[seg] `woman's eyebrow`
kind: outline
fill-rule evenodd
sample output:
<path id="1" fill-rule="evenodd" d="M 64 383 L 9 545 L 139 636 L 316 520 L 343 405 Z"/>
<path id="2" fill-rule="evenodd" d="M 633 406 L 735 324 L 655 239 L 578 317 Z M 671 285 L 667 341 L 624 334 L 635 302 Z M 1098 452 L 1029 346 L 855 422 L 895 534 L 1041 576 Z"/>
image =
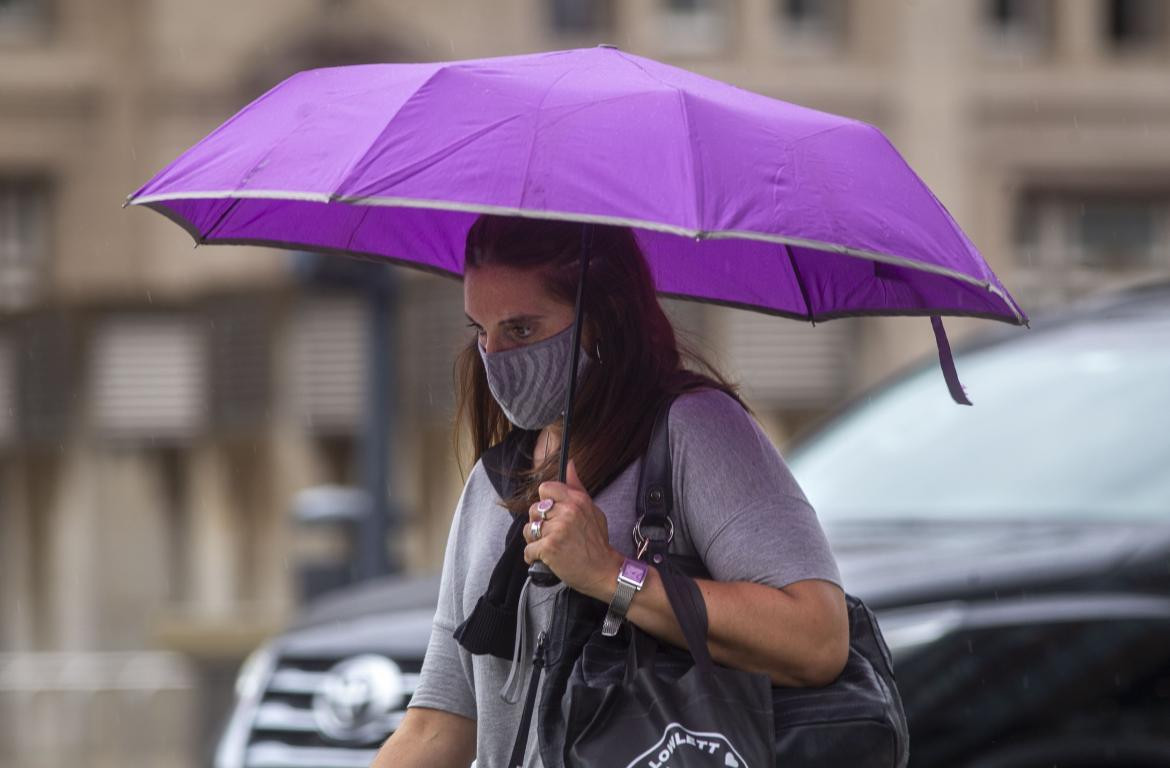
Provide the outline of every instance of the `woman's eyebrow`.
<path id="1" fill-rule="evenodd" d="M 519 322 L 532 321 L 542 319 L 543 316 L 530 314 L 522 314 L 508 317 L 499 321 L 497 325 L 504 325 Z M 469 315 L 465 314 L 465 315 L 469 322 L 478 325 L 478 323 Z"/>

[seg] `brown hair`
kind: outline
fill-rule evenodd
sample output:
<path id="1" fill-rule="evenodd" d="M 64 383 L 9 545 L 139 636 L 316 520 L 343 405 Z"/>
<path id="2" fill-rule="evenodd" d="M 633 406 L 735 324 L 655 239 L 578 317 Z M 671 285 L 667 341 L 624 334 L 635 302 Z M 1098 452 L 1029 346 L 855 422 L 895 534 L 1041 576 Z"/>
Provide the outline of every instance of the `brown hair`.
<path id="1" fill-rule="evenodd" d="M 679 344 L 673 328 L 657 300 L 653 278 L 633 232 L 627 227 L 594 225 L 584 297 L 584 321 L 600 351 L 600 360 L 584 369 L 575 394 L 570 453 L 583 485 L 593 495 L 646 450 L 657 406 L 666 396 L 710 386 L 728 393 L 750 412 L 733 385 L 697 352 Z M 579 281 L 582 223 L 483 215 L 472 225 L 466 241 L 465 270 L 492 263 L 541 271 L 546 291 L 573 306 Z M 461 457 L 461 431 L 469 432 L 474 462 L 512 428 L 490 392 L 474 336 L 455 361 L 456 416 L 454 438 L 456 453 Z M 541 482 L 558 477 L 559 451 L 523 478 L 520 491 L 504 503 L 513 514 L 526 514 Z M 700 370 L 684 368 L 683 359 L 690 359 Z"/>

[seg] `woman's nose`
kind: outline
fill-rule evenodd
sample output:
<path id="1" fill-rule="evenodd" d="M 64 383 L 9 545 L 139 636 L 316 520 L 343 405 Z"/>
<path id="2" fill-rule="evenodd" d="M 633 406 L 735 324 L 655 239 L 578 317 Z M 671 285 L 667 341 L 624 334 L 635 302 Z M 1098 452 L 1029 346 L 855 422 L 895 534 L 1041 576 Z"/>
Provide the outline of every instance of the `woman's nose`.
<path id="1" fill-rule="evenodd" d="M 508 348 L 506 344 L 496 334 L 488 333 L 481 343 L 486 353 L 491 354 Z"/>

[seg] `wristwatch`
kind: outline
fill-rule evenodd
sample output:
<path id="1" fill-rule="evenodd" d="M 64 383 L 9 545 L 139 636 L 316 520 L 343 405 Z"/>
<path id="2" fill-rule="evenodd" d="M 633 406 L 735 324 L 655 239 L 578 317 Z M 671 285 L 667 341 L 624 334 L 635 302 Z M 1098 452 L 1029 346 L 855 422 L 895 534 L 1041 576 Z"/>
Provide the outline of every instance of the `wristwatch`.
<path id="1" fill-rule="evenodd" d="M 602 631 L 603 636 L 612 636 L 616 635 L 621 624 L 625 617 L 635 593 L 643 587 L 649 568 L 647 564 L 635 559 L 625 558 L 617 577 L 616 589 L 603 622 Z"/>

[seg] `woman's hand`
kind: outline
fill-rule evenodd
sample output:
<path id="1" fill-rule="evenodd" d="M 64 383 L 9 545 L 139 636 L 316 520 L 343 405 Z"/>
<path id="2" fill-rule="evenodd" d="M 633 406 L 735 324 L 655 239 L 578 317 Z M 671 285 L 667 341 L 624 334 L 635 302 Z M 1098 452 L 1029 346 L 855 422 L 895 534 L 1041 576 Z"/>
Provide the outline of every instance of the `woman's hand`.
<path id="1" fill-rule="evenodd" d="M 623 558 L 609 543 L 607 519 L 604 514 L 593 502 L 577 475 L 574 463 L 570 460 L 567 467 L 566 482 L 546 481 L 539 486 L 538 494 L 545 505 L 549 499 L 554 503 L 541 524 L 541 535 L 538 541 L 532 538 L 531 523 L 541 519 L 538 501 L 529 508 L 529 525 L 525 526 L 524 537 L 529 542 L 524 551 L 525 561 L 530 564 L 540 559 L 569 587 L 585 594 L 612 594 Z"/>

